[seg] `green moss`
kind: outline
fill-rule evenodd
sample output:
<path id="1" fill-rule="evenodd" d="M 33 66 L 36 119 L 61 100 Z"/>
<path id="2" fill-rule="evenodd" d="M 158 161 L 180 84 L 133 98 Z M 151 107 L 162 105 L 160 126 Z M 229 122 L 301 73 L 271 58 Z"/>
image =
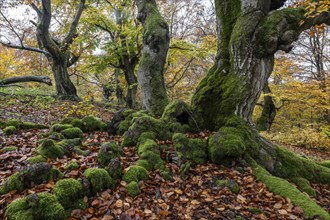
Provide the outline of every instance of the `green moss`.
<path id="1" fill-rule="evenodd" d="M 119 158 L 115 158 L 111 160 L 108 164 L 105 169 L 106 169 L 106 170 L 109 174 L 111 178 L 115 180 L 121 178 L 122 174 L 122 166 L 120 161 Z"/>
<path id="2" fill-rule="evenodd" d="M 167 125 L 167 129 L 171 132 L 176 133 L 185 133 L 191 130 L 189 126 L 190 125 L 185 124 L 181 124 L 178 122 L 172 122 Z"/>
<path id="3" fill-rule="evenodd" d="M 162 177 L 166 180 L 172 180 L 170 181 L 174 180 L 173 177 L 173 175 L 170 170 L 166 168 L 167 169 L 160 170 L 160 173 Z"/>
<path id="4" fill-rule="evenodd" d="M 6 126 L 13 126 L 17 128 L 20 128 L 21 124 L 21 121 L 17 119 L 8 119 L 6 124 L 8 125 Z"/>
<path id="5" fill-rule="evenodd" d="M 128 130 L 124 133 L 122 143 L 123 146 L 132 146 L 136 145 L 141 134 L 145 132 L 154 132 L 157 136 L 158 139 L 160 139 L 164 140 L 169 139 L 171 135 L 169 131 L 166 130 L 166 125 L 164 121 L 148 116 L 144 116 L 137 118 L 133 119 L 133 123 Z"/>
<path id="6" fill-rule="evenodd" d="M 77 170 L 79 168 L 79 164 L 75 161 L 70 161 L 65 167 L 66 170 Z"/>
<path id="7" fill-rule="evenodd" d="M 159 151 L 158 153 L 151 151 L 144 151 L 140 156 L 140 157 L 142 160 L 146 160 L 148 163 L 152 165 L 152 169 L 162 169 L 164 167 L 163 162 L 163 161 L 160 156 Z"/>
<path id="8" fill-rule="evenodd" d="M 187 178 L 187 176 L 189 172 L 191 165 L 191 163 L 189 162 L 187 162 L 185 163 L 180 166 L 180 176 L 183 178 Z"/>
<path id="9" fill-rule="evenodd" d="M 109 175 L 107 171 L 105 169 L 97 168 L 87 168 L 89 169 L 85 170 L 84 175 L 88 180 L 90 183 L 90 189 L 89 189 L 91 194 L 95 194 L 103 191 L 110 188 L 114 188 L 115 183 Z"/>
<path id="10" fill-rule="evenodd" d="M 32 157 L 28 159 L 28 162 L 31 164 L 39 163 L 43 162 L 47 162 L 47 158 L 46 158 L 41 155 L 37 155 L 37 156 Z"/>
<path id="11" fill-rule="evenodd" d="M 84 125 L 84 122 L 83 124 L 82 120 L 75 118 L 76 119 L 72 119 L 70 123 L 68 124 L 70 124 L 74 127 L 79 127 L 77 128 L 83 129 Z"/>
<path id="12" fill-rule="evenodd" d="M 4 129 L 7 125 L 5 121 L 4 123 L 4 121 L 0 119 L 0 129 Z"/>
<path id="13" fill-rule="evenodd" d="M 64 138 L 64 137 L 61 133 L 55 132 L 53 132 L 45 136 L 47 137 L 48 135 L 48 138 L 56 141 L 63 140 Z"/>
<path id="14" fill-rule="evenodd" d="M 247 160 L 251 166 L 253 170 L 254 175 L 256 176 L 258 180 L 262 181 L 267 187 L 270 191 L 278 195 L 289 198 L 295 206 L 301 207 L 304 211 L 304 215 L 308 217 L 308 218 L 312 218 L 317 215 L 325 219 L 330 219 L 329 214 L 319 206 L 311 199 L 306 195 L 301 192 L 295 187 L 287 181 L 283 179 L 273 176 L 267 171 L 256 163 L 252 158 L 247 158 Z M 304 171 L 307 172 L 309 171 Z"/>
<path id="15" fill-rule="evenodd" d="M 0 151 L 0 153 L 10 152 L 13 151 L 17 151 L 18 148 L 15 146 L 9 146 L 2 148 Z"/>
<path id="16" fill-rule="evenodd" d="M 31 219 L 32 220 L 39 220 L 43 219 L 52 220 L 60 220 L 65 219 L 65 210 L 58 201 L 56 197 L 49 193 L 44 192 L 36 194 L 32 194 L 24 198 L 15 201 L 10 204 L 7 209 L 5 213 L 9 220 L 18 220 L 22 219 L 27 220 Z"/>
<path id="17" fill-rule="evenodd" d="M 48 126 L 40 124 L 38 124 L 31 122 L 22 122 L 21 127 L 23 129 L 45 129 L 49 128 Z"/>
<path id="18" fill-rule="evenodd" d="M 127 131 L 130 126 L 131 122 L 130 120 L 124 120 L 121 122 L 120 123 L 118 127 L 117 133 L 118 135 L 122 135 Z"/>
<path id="19" fill-rule="evenodd" d="M 330 184 L 330 169 L 326 167 L 317 164 L 315 161 L 308 159 L 302 157 L 281 147 L 276 147 L 275 158 L 277 158 L 274 165 L 274 174 L 282 177 L 291 179 L 297 177 L 302 177 L 312 182 L 326 184 Z"/>
<path id="20" fill-rule="evenodd" d="M 74 118 L 70 117 L 65 117 L 67 118 L 63 118 L 59 123 L 60 124 L 71 124 L 71 123 Z"/>
<path id="21" fill-rule="evenodd" d="M 173 135 L 172 139 L 174 144 L 175 150 L 179 152 L 183 157 L 190 160 L 194 163 L 203 163 L 206 161 L 207 157 L 207 144 L 206 140 L 202 139 L 194 138 L 196 139 L 191 139 L 187 138 L 185 134 L 177 133 Z"/>
<path id="22" fill-rule="evenodd" d="M 148 180 L 148 171 L 143 167 L 135 165 L 131 165 L 133 166 L 130 166 L 126 173 L 124 174 L 123 179 L 125 181 L 128 183 L 133 182 L 131 181 L 139 182 L 141 180 Z"/>
<path id="23" fill-rule="evenodd" d="M 65 138 L 69 139 L 80 138 L 82 139 L 83 137 L 83 133 L 81 129 L 79 128 L 73 127 L 75 128 L 68 128 L 61 131 L 61 133 Z"/>
<path id="24" fill-rule="evenodd" d="M 158 147 L 157 143 L 154 140 L 150 139 L 144 139 L 144 141 L 139 141 L 138 148 L 138 155 L 140 155 L 145 152 L 148 151 L 157 151 Z"/>
<path id="25" fill-rule="evenodd" d="M 217 180 L 216 183 L 217 186 L 222 188 L 227 187 L 228 187 L 228 189 L 232 192 L 237 194 L 238 192 L 239 194 L 240 188 L 240 187 L 236 181 L 230 179 L 228 180 Z"/>
<path id="26" fill-rule="evenodd" d="M 130 196 L 134 197 L 138 196 L 141 192 L 141 191 L 137 182 L 133 181 L 131 182 L 125 186 L 125 187 L 128 192 Z"/>
<path id="27" fill-rule="evenodd" d="M 78 201 L 83 198 L 84 194 L 84 190 L 82 184 L 77 180 L 70 178 L 68 179 L 59 180 L 55 185 L 53 189 L 54 194 L 55 194 L 58 199 L 58 200 L 65 209 L 72 208 L 76 208 L 76 206 L 75 202 Z"/>
<path id="28" fill-rule="evenodd" d="M 82 129 L 84 132 L 101 131 L 106 131 L 106 127 L 107 127 L 105 123 L 101 121 L 102 120 L 93 116 L 87 116 L 82 119 L 83 126 Z"/>
<path id="29" fill-rule="evenodd" d="M 13 190 L 17 190 L 19 192 L 36 184 L 39 184 L 47 182 L 51 180 L 55 181 L 62 178 L 63 174 L 58 170 L 47 163 L 35 163 L 19 172 L 14 174 L 7 179 L 4 184 L 0 191 L 0 194 L 5 194 Z"/>
<path id="30" fill-rule="evenodd" d="M 73 128 L 74 127 L 70 124 L 54 124 L 51 128 L 51 130 L 50 128 L 51 132 L 61 132 L 61 131 L 69 128 Z"/>
<path id="31" fill-rule="evenodd" d="M 311 186 L 308 180 L 304 178 L 298 177 L 294 178 L 292 178 L 291 181 L 296 184 L 298 188 L 302 191 L 307 193 L 308 195 L 316 197 L 314 196 L 316 196 L 316 192 L 315 191 Z"/>
<path id="32" fill-rule="evenodd" d="M 78 155 L 86 156 L 90 154 L 92 152 L 89 150 L 83 150 L 78 147 L 75 147 L 73 151 L 73 153 L 77 154 Z"/>
<path id="33" fill-rule="evenodd" d="M 8 126 L 4 129 L 3 130 L 4 134 L 6 135 L 10 135 L 14 134 L 15 130 L 16 132 L 16 127 L 14 126 Z"/>
<path id="34" fill-rule="evenodd" d="M 156 140 L 156 134 L 153 132 L 143 132 L 139 137 L 137 146 L 138 145 L 143 144 L 145 141 L 150 140 Z"/>
<path id="35" fill-rule="evenodd" d="M 245 140 L 240 136 L 240 132 L 239 129 L 232 127 L 222 127 L 219 131 L 213 135 L 212 134 L 209 138 L 208 144 L 208 148 L 211 160 L 215 163 L 220 164 L 229 159 L 233 159 L 234 160 L 240 157 L 244 154 L 246 149 Z"/>
<path id="36" fill-rule="evenodd" d="M 143 159 L 139 159 L 136 163 L 136 165 L 143 167 L 147 170 L 150 171 L 153 169 L 153 165 L 148 162 L 147 160 Z"/>
<path id="37" fill-rule="evenodd" d="M 325 167 L 330 168 L 330 160 L 325 160 L 319 163 L 320 165 Z"/>
<path id="38" fill-rule="evenodd" d="M 78 147 L 75 147 L 82 144 L 82 139 L 80 138 L 76 138 L 74 139 L 65 139 L 57 143 L 56 146 L 60 147 L 63 151 L 65 156 L 66 155 L 72 155 L 70 154 L 75 153 L 79 154 L 82 153 Z"/>
<path id="39" fill-rule="evenodd" d="M 98 153 L 98 162 L 102 167 L 107 166 L 110 161 L 115 158 L 118 157 L 123 154 L 123 151 L 121 147 L 114 141 L 112 141 L 102 144 Z"/>
<path id="40" fill-rule="evenodd" d="M 64 152 L 62 148 L 57 145 L 55 145 L 54 141 L 50 139 L 46 139 L 41 143 L 42 144 L 38 146 L 37 150 L 39 154 L 47 158 L 55 159 L 57 158 L 61 158 L 64 156 Z"/>
<path id="41" fill-rule="evenodd" d="M 0 188 L 0 194 L 5 194 L 13 190 L 17 190 L 19 192 L 23 191 L 25 188 L 24 184 L 21 182 L 20 175 L 19 173 L 16 173 L 12 175 L 5 181 L 4 185 Z"/>

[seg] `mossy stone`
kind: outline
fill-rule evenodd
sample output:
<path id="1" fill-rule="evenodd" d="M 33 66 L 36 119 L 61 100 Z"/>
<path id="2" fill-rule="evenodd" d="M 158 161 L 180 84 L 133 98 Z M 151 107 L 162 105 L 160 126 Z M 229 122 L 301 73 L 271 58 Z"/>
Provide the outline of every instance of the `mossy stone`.
<path id="1" fill-rule="evenodd" d="M 75 161 L 70 161 L 65 167 L 66 170 L 77 170 L 79 168 L 79 164 Z"/>
<path id="2" fill-rule="evenodd" d="M 140 156 L 140 157 L 142 160 L 146 160 L 148 163 L 152 165 L 152 169 L 160 169 L 164 168 L 163 160 L 161 159 L 160 154 L 159 152 L 149 151 L 144 151 Z"/>
<path id="3" fill-rule="evenodd" d="M 228 189 L 232 192 L 237 194 L 238 192 L 239 194 L 240 188 L 239 184 L 235 181 L 231 179 L 227 179 L 229 180 L 217 180 L 216 183 L 217 186 L 222 188 L 227 187 L 228 187 Z"/>
<path id="4" fill-rule="evenodd" d="M 28 159 L 28 162 L 31 164 L 46 162 L 47 162 L 47 158 L 43 157 L 42 155 L 39 155 L 32 157 Z"/>
<path id="5" fill-rule="evenodd" d="M 15 146 L 9 146 L 2 148 L 0 151 L 0 153 L 10 152 L 13 151 L 17 151 L 18 148 Z"/>
<path id="6" fill-rule="evenodd" d="M 11 135 L 15 133 L 16 129 L 16 127 L 14 126 L 7 126 L 7 127 L 3 129 L 4 134 L 7 135 Z"/>
<path id="7" fill-rule="evenodd" d="M 58 199 L 58 200 L 65 209 L 72 208 L 76 208 L 76 206 L 75 202 L 83 198 L 84 194 L 84 190 L 82 184 L 77 180 L 71 178 L 67 179 L 64 179 L 57 181 L 53 189 L 54 194 L 55 194 Z"/>
<path id="8" fill-rule="evenodd" d="M 6 126 L 13 126 L 17 128 L 20 128 L 21 124 L 21 121 L 17 119 L 8 119 L 6 124 L 8 125 Z"/>
<path id="9" fill-rule="evenodd" d="M 83 133 L 81 129 L 76 127 L 72 127 L 74 128 L 68 128 L 61 131 L 61 133 L 65 138 L 69 139 L 80 138 L 82 139 L 83 137 Z"/>
<path id="10" fill-rule="evenodd" d="M 64 156 L 64 152 L 62 148 L 57 145 L 54 144 L 56 143 L 52 140 L 50 139 L 46 139 L 38 146 L 37 150 L 39 154 L 45 157 L 52 159 L 61 158 Z"/>
<path id="11" fill-rule="evenodd" d="M 141 191 L 137 182 L 133 181 L 131 182 L 125 186 L 125 187 L 128 192 L 130 196 L 134 197 L 138 196 L 141 192 Z"/>
<path id="12" fill-rule="evenodd" d="M 236 128 L 228 127 L 223 127 L 225 128 L 221 128 L 218 132 L 213 135 L 210 136 L 208 142 L 208 148 L 211 160 L 215 163 L 218 164 L 224 163 L 227 160 L 235 159 L 239 158 L 244 154 L 246 150 L 246 146 L 244 141 L 241 136 L 238 135 L 239 133 Z"/>
<path id="13" fill-rule="evenodd" d="M 319 163 L 321 166 L 322 166 L 330 168 L 330 160 L 325 160 Z"/>
<path id="14" fill-rule="evenodd" d="M 150 139 L 144 139 L 144 141 L 139 141 L 138 146 L 138 155 L 140 155 L 147 151 L 156 151 L 158 150 L 158 146 L 156 142 L 154 140 Z"/>
<path id="15" fill-rule="evenodd" d="M 87 178 L 90 183 L 90 193 L 93 195 L 99 192 L 101 192 L 107 189 L 112 188 L 115 186 L 115 182 L 112 179 L 108 173 L 105 169 L 97 168 L 88 168 L 86 171 L 85 169 L 84 176 Z"/>
<path id="16" fill-rule="evenodd" d="M 74 118 L 72 117 L 65 117 L 67 118 L 63 118 L 59 123 L 60 124 L 71 124 L 71 123 Z"/>
<path id="17" fill-rule="evenodd" d="M 84 122 L 83 124 L 82 120 L 75 118 L 73 119 L 72 119 L 70 123 L 68 124 L 70 124 L 74 127 L 76 127 L 82 129 L 83 129 L 84 125 Z"/>
<path id="18" fill-rule="evenodd" d="M 109 174 L 112 179 L 115 180 L 121 178 L 122 174 L 122 166 L 120 161 L 118 157 L 113 159 L 107 164 L 107 166 L 105 168 Z"/>
<path id="19" fill-rule="evenodd" d="M 15 201 L 10 204 L 7 209 L 5 213 L 9 220 L 23 219 L 26 220 L 41 220 L 45 219 L 50 220 L 62 220 L 66 219 L 65 212 L 64 208 L 58 201 L 55 195 L 49 193 L 43 192 L 36 194 L 32 194 L 24 198 Z"/>
<path id="20" fill-rule="evenodd" d="M 66 155 L 70 155 L 74 152 L 75 153 L 77 153 L 77 146 L 82 144 L 82 139 L 80 138 L 76 138 L 72 139 L 65 139 L 57 143 L 56 146 L 60 147 L 63 151 L 65 156 Z"/>
<path id="21" fill-rule="evenodd" d="M 107 125 L 98 118 L 93 116 L 87 116 L 82 119 L 83 126 L 82 129 L 84 132 L 101 131 L 106 131 Z"/>
<path id="22" fill-rule="evenodd" d="M 0 194 L 5 194 L 13 190 L 17 190 L 19 192 L 23 191 L 25 188 L 24 184 L 21 182 L 20 175 L 19 173 L 15 173 L 9 177 L 5 182 L 4 184 L 0 189 Z"/>
<path id="23" fill-rule="evenodd" d="M 61 132 L 61 131 L 69 128 L 73 128 L 74 127 L 70 124 L 54 124 L 51 128 L 51 130 L 50 128 L 51 132 Z"/>
<path id="24" fill-rule="evenodd" d="M 47 135 L 49 140 L 50 139 L 51 139 L 55 141 L 59 141 L 64 139 L 65 138 L 61 133 L 55 132 L 50 133 L 49 135 Z"/>
<path id="25" fill-rule="evenodd" d="M 129 183 L 133 181 L 138 182 L 141 180 L 148 180 L 149 176 L 148 175 L 148 171 L 143 167 L 137 165 L 133 165 L 129 167 L 129 168 L 126 172 L 123 177 L 123 180 Z"/>
<path id="26" fill-rule="evenodd" d="M 147 170 L 150 171 L 153 169 L 153 165 L 148 162 L 147 160 L 143 159 L 139 159 L 136 163 L 136 165 L 143 167 Z"/>
<path id="27" fill-rule="evenodd" d="M 49 128 L 48 126 L 44 125 L 31 122 L 22 122 L 20 127 L 23 129 L 45 129 Z"/>
<path id="28" fill-rule="evenodd" d="M 183 164 L 180 166 L 180 176 L 184 178 L 187 178 L 191 165 L 191 163 L 189 162 L 187 162 Z"/>
<path id="29" fill-rule="evenodd" d="M 125 132 L 123 136 L 122 143 L 123 146 L 134 146 L 136 145 L 141 134 L 148 131 L 153 132 L 157 135 L 157 138 L 162 140 L 166 140 L 171 138 L 171 133 L 166 129 L 166 125 L 164 121 L 159 119 L 156 119 L 152 117 L 148 116 L 145 116 L 133 119 L 134 122 L 132 124 L 129 128 L 128 131 Z"/>
<path id="30" fill-rule="evenodd" d="M 104 167 L 107 166 L 110 161 L 115 158 L 118 157 L 123 154 L 123 151 L 121 147 L 115 141 L 112 141 L 102 144 L 98 153 L 98 163 L 102 166 Z"/>

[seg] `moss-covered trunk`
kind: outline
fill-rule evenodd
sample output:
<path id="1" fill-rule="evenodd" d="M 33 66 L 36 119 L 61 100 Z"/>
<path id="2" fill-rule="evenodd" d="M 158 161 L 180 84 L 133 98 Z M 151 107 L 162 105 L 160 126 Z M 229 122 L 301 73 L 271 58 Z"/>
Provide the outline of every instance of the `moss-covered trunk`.
<path id="1" fill-rule="evenodd" d="M 313 18 L 306 18 L 304 9 L 298 8 L 279 9 L 285 1 L 261 0 L 215 0 L 216 13 L 220 23 L 219 49 L 214 66 L 210 70 L 207 75 L 200 83 L 192 99 L 192 109 L 202 120 L 202 127 L 218 131 L 209 138 L 208 147 L 210 159 L 216 163 L 224 163 L 242 157 L 247 158 L 252 166 L 254 160 L 268 171 L 258 173 L 264 173 L 268 172 L 279 177 L 287 178 L 299 185 L 300 180 L 330 184 L 330 169 L 321 166 L 310 160 L 305 159 L 270 143 L 266 140 L 259 136 L 252 123 L 251 118 L 253 110 L 265 84 L 273 69 L 275 51 L 282 50 L 287 52 L 292 49 L 292 44 L 303 30 L 319 23 L 329 22 L 330 18 L 329 13 L 321 14 Z M 326 218 L 330 218 L 328 214 L 321 210 L 313 211 L 306 208 L 306 215 L 310 217 L 314 214 L 319 214 Z M 282 196 L 295 197 L 297 193 L 285 195 L 286 191 L 282 191 Z M 299 205 L 303 203 L 298 199 L 295 204 Z"/>
<path id="2" fill-rule="evenodd" d="M 143 45 L 142 56 L 139 67 L 138 76 L 138 82 L 141 89 L 141 99 L 143 107 L 149 112 L 157 116 L 161 116 L 165 108 L 168 103 L 168 99 L 165 86 L 163 72 L 169 46 L 169 29 L 167 24 L 159 12 L 155 0 L 137 0 L 136 3 L 138 7 L 138 18 L 143 25 Z"/>

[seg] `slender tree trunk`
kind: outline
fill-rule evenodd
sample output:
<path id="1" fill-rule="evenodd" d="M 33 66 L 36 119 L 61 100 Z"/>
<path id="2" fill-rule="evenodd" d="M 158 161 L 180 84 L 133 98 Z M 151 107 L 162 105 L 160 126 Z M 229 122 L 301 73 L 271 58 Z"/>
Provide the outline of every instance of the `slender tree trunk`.
<path id="1" fill-rule="evenodd" d="M 57 95 L 61 98 L 68 99 L 80 100 L 79 99 L 77 95 L 77 91 L 76 88 L 70 79 L 67 68 L 67 64 L 65 59 L 63 60 L 53 60 L 52 63 L 52 69 L 55 81 L 56 87 L 56 91 Z"/>
<path id="2" fill-rule="evenodd" d="M 266 83 L 263 89 L 263 93 L 266 94 L 264 98 L 264 102 L 262 111 L 261 116 L 257 119 L 256 124 L 257 129 L 260 131 L 270 131 L 270 129 L 275 118 L 276 114 L 276 107 L 273 101 L 273 99 L 271 95 L 268 95 L 272 92 L 271 91 L 269 87 L 268 82 L 267 80 Z"/>
<path id="3" fill-rule="evenodd" d="M 141 99 L 143 107 L 149 112 L 157 116 L 160 116 L 168 103 L 168 99 L 165 86 L 163 72 L 169 46 L 169 27 L 160 14 L 157 8 L 155 0 L 137 0 L 136 3 L 138 7 L 138 19 L 143 25 L 144 30 L 143 33 L 143 46 L 141 62 L 140 62 L 138 74 L 138 80 L 141 91 Z"/>
<path id="4" fill-rule="evenodd" d="M 129 66 L 126 66 L 124 70 L 125 78 L 128 85 L 127 91 L 126 100 L 127 107 L 134 109 L 137 107 L 136 102 L 137 84 L 137 77 L 136 77 L 134 72 L 135 66 L 133 68 Z"/>
<path id="5" fill-rule="evenodd" d="M 124 104 L 123 93 L 123 89 L 121 88 L 119 79 L 120 69 L 116 68 L 118 69 L 115 69 L 115 77 L 116 91 L 117 105 L 121 106 L 122 105 Z"/>

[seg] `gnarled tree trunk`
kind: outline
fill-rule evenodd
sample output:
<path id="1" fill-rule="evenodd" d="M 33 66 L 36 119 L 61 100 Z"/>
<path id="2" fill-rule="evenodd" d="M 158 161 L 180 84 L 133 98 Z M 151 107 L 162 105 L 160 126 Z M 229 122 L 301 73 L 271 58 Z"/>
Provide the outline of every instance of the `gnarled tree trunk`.
<path id="1" fill-rule="evenodd" d="M 168 103 L 168 99 L 165 86 L 163 72 L 169 46 L 169 27 L 159 12 L 155 0 L 137 0 L 136 3 L 138 7 L 138 19 L 143 25 L 144 30 L 143 33 L 143 44 L 142 57 L 140 63 L 138 74 L 138 81 L 141 88 L 141 99 L 143 107 L 149 112 L 157 116 L 160 116 Z"/>
<path id="2" fill-rule="evenodd" d="M 192 107 L 194 111 L 202 120 L 202 127 L 219 131 L 209 138 L 209 150 L 211 161 L 219 163 L 242 156 L 246 158 L 250 157 L 274 175 L 291 179 L 304 178 L 312 182 L 318 182 L 330 184 L 330 169 L 319 165 L 314 162 L 302 158 L 279 147 L 273 145 L 259 135 L 254 128 L 251 118 L 253 110 L 265 84 L 273 69 L 275 52 L 279 50 L 288 51 L 292 50 L 292 44 L 303 30 L 307 29 L 316 24 L 330 23 L 330 12 L 323 12 L 313 17 L 305 17 L 305 11 L 301 8 L 292 8 L 278 9 L 284 4 L 286 0 L 215 0 L 216 14 L 220 21 L 220 42 L 219 49 L 215 64 L 199 85 L 192 99 Z M 323 216 L 330 217 L 325 212 L 321 211 Z M 300 205 L 298 200 L 296 204 Z"/>

